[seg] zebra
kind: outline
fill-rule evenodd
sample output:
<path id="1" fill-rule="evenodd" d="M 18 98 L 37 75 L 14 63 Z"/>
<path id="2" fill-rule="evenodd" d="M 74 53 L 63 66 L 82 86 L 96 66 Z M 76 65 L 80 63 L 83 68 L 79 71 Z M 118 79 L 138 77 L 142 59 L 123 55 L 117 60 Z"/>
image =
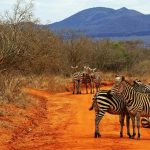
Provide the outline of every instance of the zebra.
<path id="1" fill-rule="evenodd" d="M 129 118 L 130 120 L 129 115 L 126 109 L 125 103 L 124 102 L 121 98 L 120 96 L 111 96 L 109 93 L 109 91 L 99 91 L 94 95 L 93 100 L 92 106 L 88 109 L 90 110 L 95 109 L 95 133 L 94 137 L 96 138 L 101 136 L 100 132 L 99 131 L 99 124 L 101 120 L 105 114 L 107 112 L 111 114 L 114 114 L 119 115 L 120 127 L 121 125 L 120 132 L 120 137 L 123 137 L 123 133 L 124 119 L 126 115 L 127 132 L 127 134 L 130 138 L 131 137 L 130 133 Z"/>
<path id="2" fill-rule="evenodd" d="M 94 82 L 95 83 L 96 91 L 96 92 L 100 91 L 101 81 L 101 77 L 98 75 L 96 75 Z"/>
<path id="3" fill-rule="evenodd" d="M 150 94 L 145 93 L 141 93 L 136 91 L 135 90 L 130 83 L 126 81 L 124 76 L 119 76 L 115 78 L 115 83 L 111 90 L 110 94 L 113 95 L 121 95 L 123 99 L 126 104 L 126 107 L 128 111 L 132 121 L 133 133 L 132 137 L 130 138 L 134 138 L 136 134 L 135 129 L 135 118 L 137 119 L 137 123 L 138 135 L 137 139 L 140 139 L 141 134 L 140 131 L 140 117 L 150 117 Z"/>
<path id="4" fill-rule="evenodd" d="M 96 71 L 95 73 L 96 68 L 92 69 L 89 67 L 89 68 L 91 72 L 90 73 L 92 88 L 92 93 L 94 93 L 94 88 L 96 88 L 96 92 L 98 92 L 100 90 L 101 80 L 100 76 Z"/>
<path id="5" fill-rule="evenodd" d="M 91 76 L 90 77 L 91 72 L 90 68 L 86 66 L 84 66 L 84 70 L 82 74 L 81 73 L 82 83 L 85 84 L 86 88 L 86 92 L 88 95 L 88 83 L 90 86 L 91 93 L 93 93 L 92 87 L 92 83 Z"/>
<path id="6" fill-rule="evenodd" d="M 134 87 L 136 90 L 137 91 L 143 93 L 150 93 L 150 85 L 143 84 L 140 80 L 134 80 Z"/>
<path id="7" fill-rule="evenodd" d="M 94 88 L 96 88 L 97 93 L 100 89 L 101 79 L 99 75 L 95 72 L 96 68 L 93 69 L 89 67 L 88 67 L 83 68 L 87 71 L 84 72 L 86 72 L 84 77 L 85 77 L 86 80 L 87 78 L 87 85 L 89 82 L 90 86 L 92 95 L 93 93 L 94 95 Z M 88 91 L 87 92 L 88 94 Z"/>
<path id="8" fill-rule="evenodd" d="M 133 81 L 133 88 L 137 91 L 143 93 L 150 93 L 150 86 L 142 83 L 141 81 L 136 79 L 136 80 Z M 150 128 L 150 117 L 143 117 L 141 120 L 142 127 L 146 128 Z"/>
<path id="9" fill-rule="evenodd" d="M 81 83 L 82 81 L 81 76 L 82 76 L 80 72 L 77 72 L 78 66 L 73 67 L 72 65 L 71 68 L 72 68 L 74 72 L 72 76 L 73 88 L 73 94 L 75 94 L 75 90 L 77 94 L 81 94 Z"/>

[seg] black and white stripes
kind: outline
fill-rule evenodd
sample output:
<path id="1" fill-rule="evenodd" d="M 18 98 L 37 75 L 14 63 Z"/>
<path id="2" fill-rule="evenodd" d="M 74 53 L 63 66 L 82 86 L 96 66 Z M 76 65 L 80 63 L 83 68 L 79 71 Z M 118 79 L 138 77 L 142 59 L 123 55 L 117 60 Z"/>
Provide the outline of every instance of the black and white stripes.
<path id="1" fill-rule="evenodd" d="M 72 77 L 73 89 L 73 93 L 74 95 L 76 91 L 77 94 L 81 94 L 81 85 L 82 81 L 81 74 L 80 72 L 77 72 L 78 66 L 75 67 L 71 66 L 71 68 L 72 68 L 74 73 L 73 73 Z"/>
<path id="2" fill-rule="evenodd" d="M 96 91 L 100 90 L 100 85 L 101 79 L 98 73 L 95 72 L 96 68 L 92 69 L 90 67 L 84 66 L 83 71 L 84 72 L 79 72 L 78 70 L 78 66 L 72 67 L 71 65 L 71 67 L 73 71 L 74 72 L 72 76 L 73 88 L 73 95 L 75 92 L 75 90 L 77 94 L 81 93 L 81 89 L 82 85 L 85 85 L 86 93 L 88 93 L 88 87 L 90 87 L 90 93 L 93 94 L 94 92 L 94 88 L 96 88 Z"/>
<path id="3" fill-rule="evenodd" d="M 100 136 L 99 128 L 99 124 L 101 120 L 105 114 L 107 112 L 111 114 L 115 114 L 120 115 L 120 125 L 121 127 L 120 132 L 120 137 L 123 137 L 123 129 L 125 114 L 127 119 L 126 124 L 127 122 L 127 133 L 130 138 L 129 123 L 129 115 L 126 109 L 125 103 L 121 98 L 120 96 L 111 96 L 109 93 L 109 91 L 99 91 L 101 92 L 97 92 L 93 98 L 93 103 L 90 109 L 91 111 L 94 107 L 96 113 L 95 114 L 95 138 L 96 138 Z"/>
<path id="4" fill-rule="evenodd" d="M 150 93 L 150 85 L 148 85 L 143 83 L 139 80 L 134 80 L 133 83 L 133 87 L 135 90 L 135 91 L 143 93 Z M 141 123 L 142 127 L 146 128 L 150 128 L 150 117 L 144 117 L 141 119 Z"/>
<path id="5" fill-rule="evenodd" d="M 136 134 L 135 131 L 135 116 L 137 120 L 138 135 L 138 139 L 140 139 L 140 117 L 143 116 L 149 117 L 150 115 L 150 94 L 148 94 L 137 92 L 134 89 L 125 79 L 126 78 L 119 76 L 121 77 L 116 77 L 116 81 L 114 86 L 111 91 L 111 94 L 114 95 L 121 95 L 126 104 L 127 109 L 131 117 L 132 121 L 133 129 L 133 133 L 132 137 L 133 139 Z"/>

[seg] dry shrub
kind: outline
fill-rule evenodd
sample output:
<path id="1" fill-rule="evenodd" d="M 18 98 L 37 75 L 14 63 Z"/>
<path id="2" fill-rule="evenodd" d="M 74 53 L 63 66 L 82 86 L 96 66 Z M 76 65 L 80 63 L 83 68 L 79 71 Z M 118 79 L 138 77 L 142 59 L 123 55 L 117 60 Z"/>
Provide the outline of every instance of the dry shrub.
<path id="1" fill-rule="evenodd" d="M 35 101 L 30 100 L 34 98 L 32 98 L 26 94 L 24 93 L 22 89 L 28 85 L 29 83 L 29 82 L 26 77 L 23 76 L 16 73 L 4 73 L 6 74 L 1 74 L 0 77 L 0 102 L 3 103 L 12 103 L 18 106 L 18 107 L 22 107 L 24 108 L 28 105 L 32 104 L 33 105 L 37 105 L 37 102 Z"/>
<path id="2" fill-rule="evenodd" d="M 115 77 L 116 75 L 120 75 L 125 76 L 125 77 L 128 81 L 132 83 L 134 80 L 138 79 L 142 81 L 143 83 L 148 84 L 150 83 L 150 80 L 149 73 L 147 73 L 147 69 L 146 67 L 146 71 L 141 74 L 142 70 L 145 70 L 145 67 L 141 68 L 141 70 L 140 72 L 138 68 L 137 71 L 135 67 L 135 71 L 137 72 L 136 74 L 133 70 L 132 73 L 124 72 L 126 71 L 121 71 L 117 73 L 111 72 L 98 72 L 101 78 L 102 78 L 102 82 L 105 83 L 109 83 L 114 82 Z"/>
<path id="3" fill-rule="evenodd" d="M 28 76 L 28 81 L 29 85 L 28 83 L 27 87 L 32 88 L 43 90 L 48 90 L 50 92 L 63 92 L 71 90 L 69 88 L 70 79 L 66 78 L 62 76 L 46 75 L 36 76 L 38 75 L 34 75 L 29 77 Z"/>

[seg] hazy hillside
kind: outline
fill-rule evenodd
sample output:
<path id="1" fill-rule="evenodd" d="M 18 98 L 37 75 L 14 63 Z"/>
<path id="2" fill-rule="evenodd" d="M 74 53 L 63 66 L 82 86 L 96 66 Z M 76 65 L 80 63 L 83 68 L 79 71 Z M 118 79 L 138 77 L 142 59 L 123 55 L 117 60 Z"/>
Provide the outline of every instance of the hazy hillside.
<path id="1" fill-rule="evenodd" d="M 82 32 L 86 35 L 90 36 L 91 37 L 99 37 L 128 36 L 137 36 L 150 35 L 150 15 L 145 15 L 137 11 L 128 9 L 124 7 L 120 9 L 116 10 L 108 8 L 99 7 L 95 8 L 92 8 L 84 10 L 75 14 L 74 15 L 63 20 L 62 21 L 51 24 L 45 26 L 55 31 L 61 30 L 64 29 L 69 29 Z"/>

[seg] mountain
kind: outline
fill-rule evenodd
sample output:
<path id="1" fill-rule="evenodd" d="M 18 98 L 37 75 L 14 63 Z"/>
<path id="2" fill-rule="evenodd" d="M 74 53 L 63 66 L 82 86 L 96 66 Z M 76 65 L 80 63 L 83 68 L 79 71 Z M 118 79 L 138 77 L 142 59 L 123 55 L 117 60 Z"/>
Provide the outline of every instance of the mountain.
<path id="1" fill-rule="evenodd" d="M 82 33 L 91 37 L 101 37 L 130 36 L 141 36 L 150 35 L 150 15 L 146 15 L 139 12 L 135 10 L 131 10 L 124 7 L 116 10 L 115 9 L 100 7 L 95 7 L 97 8 L 92 8 L 81 11 L 59 22 L 54 23 L 46 25 L 44 25 L 54 31 L 63 30 L 65 30 L 64 29 L 77 31 L 82 32 Z"/>

